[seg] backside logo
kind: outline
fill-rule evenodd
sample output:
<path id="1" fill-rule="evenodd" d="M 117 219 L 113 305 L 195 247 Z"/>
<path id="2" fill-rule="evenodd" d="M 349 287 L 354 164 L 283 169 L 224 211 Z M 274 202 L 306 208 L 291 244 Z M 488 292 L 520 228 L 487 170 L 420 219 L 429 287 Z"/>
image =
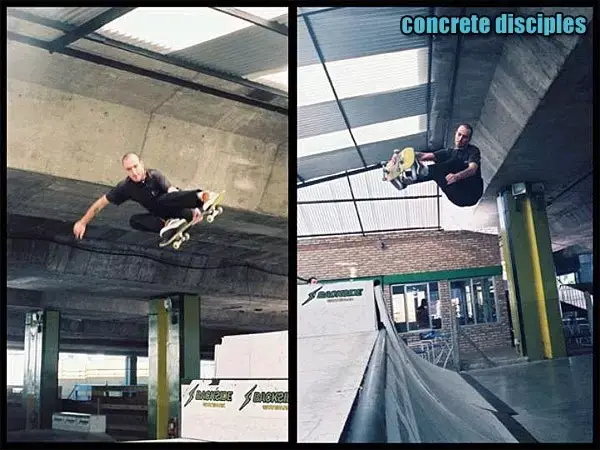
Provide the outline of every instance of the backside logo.
<path id="1" fill-rule="evenodd" d="M 319 288 L 309 293 L 307 300 L 306 300 L 300 305 L 303 306 L 305 305 L 314 299 L 319 291 L 324 287 L 322 286 L 319 287 Z"/>

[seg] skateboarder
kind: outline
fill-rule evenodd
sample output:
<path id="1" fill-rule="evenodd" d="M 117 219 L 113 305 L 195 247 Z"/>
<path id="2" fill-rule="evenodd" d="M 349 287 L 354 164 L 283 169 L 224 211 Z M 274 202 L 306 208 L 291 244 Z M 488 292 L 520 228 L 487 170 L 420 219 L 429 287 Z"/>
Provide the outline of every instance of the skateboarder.
<path id="1" fill-rule="evenodd" d="M 77 239 L 82 239 L 85 233 L 87 224 L 104 208 L 110 203 L 118 206 L 128 200 L 132 200 L 142 205 L 149 213 L 133 215 L 130 219 L 130 226 L 136 230 L 152 232 L 159 232 L 163 239 L 169 239 L 181 227 L 189 221 L 199 222 L 202 218 L 202 212 L 208 210 L 218 197 L 218 193 L 198 189 L 186 191 L 181 191 L 170 183 L 162 173 L 154 169 L 146 169 L 142 161 L 136 153 L 126 153 L 122 159 L 122 165 L 127 173 L 127 177 L 93 203 L 81 219 L 74 224 L 73 233 Z"/>
<path id="2" fill-rule="evenodd" d="M 470 143 L 473 131 L 472 126 L 464 122 L 456 129 L 454 147 L 449 149 L 444 149 L 433 152 L 415 152 L 418 161 L 432 161 L 436 164 L 421 167 L 421 172 L 415 183 L 430 181 L 435 181 L 446 195 L 451 202 L 460 207 L 473 206 L 478 202 L 483 193 L 483 182 L 480 169 L 481 159 L 480 150 Z M 403 189 L 408 185 L 396 178 L 390 182 L 399 190 Z"/>

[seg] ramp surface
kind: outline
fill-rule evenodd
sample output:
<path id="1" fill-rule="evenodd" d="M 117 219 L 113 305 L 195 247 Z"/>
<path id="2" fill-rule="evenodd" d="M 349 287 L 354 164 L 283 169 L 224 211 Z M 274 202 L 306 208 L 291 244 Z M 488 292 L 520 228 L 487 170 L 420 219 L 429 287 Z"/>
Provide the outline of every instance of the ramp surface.
<path id="1" fill-rule="evenodd" d="M 298 286 L 298 442 L 340 442 L 345 427 L 352 426 L 353 403 L 360 403 L 364 377 L 379 328 L 385 328 L 385 363 L 381 372 L 385 385 L 385 400 L 380 407 L 385 409 L 385 432 L 386 442 L 518 442 L 496 416 L 497 410 L 457 373 L 436 366 L 422 359 L 409 349 L 399 337 L 385 306 L 380 288 L 373 288 L 372 282 L 350 282 L 324 285 Z"/>
<path id="2" fill-rule="evenodd" d="M 330 285 L 306 285 L 298 286 L 298 361 L 298 442 L 337 442 L 342 432 L 359 388 L 377 335 L 377 327 L 372 282 L 355 282 Z"/>

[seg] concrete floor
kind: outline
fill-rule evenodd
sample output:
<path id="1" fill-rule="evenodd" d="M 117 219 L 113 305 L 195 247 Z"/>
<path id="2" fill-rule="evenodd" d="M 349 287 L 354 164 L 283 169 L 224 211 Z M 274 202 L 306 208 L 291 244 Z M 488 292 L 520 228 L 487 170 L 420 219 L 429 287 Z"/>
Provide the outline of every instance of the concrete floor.
<path id="1" fill-rule="evenodd" d="M 539 442 L 549 443 L 592 442 L 593 436 L 593 355 L 582 355 L 572 357 L 487 369 L 469 371 L 468 374 L 517 413 L 513 418 L 520 424 Z"/>

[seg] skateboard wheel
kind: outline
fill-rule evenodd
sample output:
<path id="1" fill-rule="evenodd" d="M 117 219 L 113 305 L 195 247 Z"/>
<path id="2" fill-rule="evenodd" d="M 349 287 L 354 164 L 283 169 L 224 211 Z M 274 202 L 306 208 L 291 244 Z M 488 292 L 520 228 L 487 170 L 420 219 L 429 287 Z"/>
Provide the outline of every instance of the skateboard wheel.
<path id="1" fill-rule="evenodd" d="M 214 217 L 212 215 L 207 217 L 207 221 L 208 223 L 212 223 L 214 221 Z"/>
<path id="2" fill-rule="evenodd" d="M 223 213 L 223 208 L 219 206 L 217 209 L 218 213 L 221 214 Z"/>
<path id="3" fill-rule="evenodd" d="M 173 247 L 176 251 L 177 250 L 179 249 L 181 245 L 181 241 L 177 241 L 173 243 Z"/>
<path id="4" fill-rule="evenodd" d="M 186 241 L 190 239 L 191 237 L 189 233 L 185 233 L 184 236 L 184 240 Z"/>

